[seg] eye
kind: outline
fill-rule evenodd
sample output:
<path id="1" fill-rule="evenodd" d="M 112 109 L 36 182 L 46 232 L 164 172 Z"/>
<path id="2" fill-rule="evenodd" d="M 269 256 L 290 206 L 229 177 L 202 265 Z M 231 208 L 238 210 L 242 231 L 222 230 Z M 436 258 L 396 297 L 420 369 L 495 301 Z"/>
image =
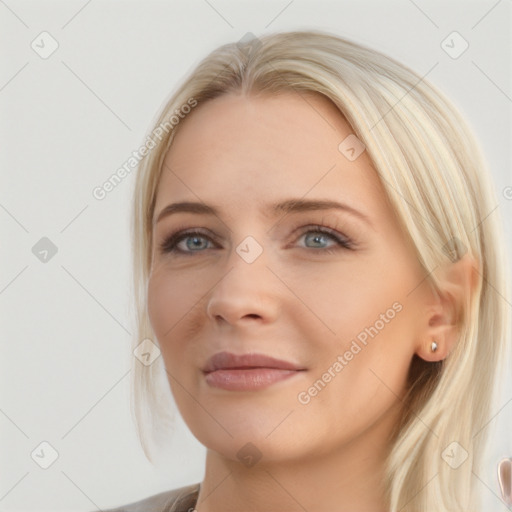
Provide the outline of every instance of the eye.
<path id="1" fill-rule="evenodd" d="M 177 232 L 171 235 L 162 242 L 159 246 L 162 253 L 191 254 L 198 252 L 204 252 L 203 249 L 206 249 L 209 242 L 214 243 L 213 238 L 198 230 L 193 230 L 186 232 Z M 327 247 L 312 246 L 314 247 L 300 247 L 303 249 L 311 249 L 330 254 L 336 251 L 345 249 L 352 250 L 355 244 L 349 238 L 323 226 L 315 225 L 309 226 L 299 235 L 299 239 L 306 235 L 305 240 L 315 243 L 326 244 L 320 240 L 331 239 L 335 244 Z M 185 242 L 185 247 L 178 247 L 183 242 Z"/>
<path id="2" fill-rule="evenodd" d="M 166 253 L 182 253 L 201 252 L 205 244 L 200 242 L 201 240 L 212 241 L 211 238 L 200 231 L 194 230 L 195 231 L 183 232 L 178 232 L 171 235 L 166 239 L 163 242 L 160 246 L 161 252 Z M 189 249 L 192 248 L 191 252 L 177 247 L 182 241 L 189 239 L 193 241 L 185 247 Z"/>
<path id="3" fill-rule="evenodd" d="M 334 246 L 326 247 L 310 247 L 322 250 L 327 253 L 332 253 L 341 249 L 353 249 L 354 244 L 352 242 L 349 238 L 323 226 L 318 225 L 308 226 L 306 230 L 301 233 L 300 237 L 306 235 L 305 240 L 309 240 L 317 244 L 319 240 L 329 238 L 335 242 Z M 315 234 L 315 236 L 310 237 L 310 234 Z"/>

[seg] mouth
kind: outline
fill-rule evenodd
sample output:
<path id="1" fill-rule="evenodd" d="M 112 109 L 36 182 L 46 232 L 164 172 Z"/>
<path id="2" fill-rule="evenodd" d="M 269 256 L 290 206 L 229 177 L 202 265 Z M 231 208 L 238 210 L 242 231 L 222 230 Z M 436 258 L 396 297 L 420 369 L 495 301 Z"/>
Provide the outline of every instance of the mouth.
<path id="1" fill-rule="evenodd" d="M 238 355 L 227 352 L 220 352 L 211 357 L 203 370 L 207 384 L 213 387 L 234 391 L 246 391 L 263 389 L 271 385 L 297 375 L 306 370 L 293 363 L 261 354 L 248 354 Z"/>

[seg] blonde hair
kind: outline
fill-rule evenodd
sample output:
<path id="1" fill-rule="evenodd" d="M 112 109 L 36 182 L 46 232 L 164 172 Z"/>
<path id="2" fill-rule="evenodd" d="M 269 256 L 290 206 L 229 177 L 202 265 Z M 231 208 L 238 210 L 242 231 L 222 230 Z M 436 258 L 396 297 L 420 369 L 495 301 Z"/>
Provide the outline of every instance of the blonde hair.
<path id="1" fill-rule="evenodd" d="M 478 282 L 473 296 L 467 304 L 456 349 L 441 363 L 431 363 L 415 358 L 410 369 L 408 394 L 404 404 L 404 418 L 397 430 L 387 464 L 386 490 L 390 512 L 475 510 L 471 473 L 478 470 L 484 445 L 485 432 L 480 432 L 490 417 L 490 407 L 499 360 L 503 352 L 509 324 L 506 300 L 510 297 L 501 224 L 488 173 L 476 141 L 460 114 L 436 88 L 404 65 L 378 52 L 332 34 L 318 31 L 296 31 L 268 35 L 243 42 L 223 45 L 204 58 L 166 103 L 153 127 L 163 126 L 174 112 L 195 100 L 198 105 L 224 94 L 276 94 L 289 91 L 319 93 L 330 99 L 350 124 L 355 135 L 363 142 L 400 222 L 416 248 L 418 258 L 435 290 L 441 286 L 435 270 L 459 259 L 467 252 L 474 257 L 478 267 Z M 133 197 L 133 257 L 137 332 L 133 342 L 133 349 L 146 337 L 157 343 L 147 315 L 147 285 L 151 267 L 152 225 L 156 192 L 164 158 L 180 123 L 162 137 L 140 163 Z M 134 357 L 132 371 L 132 408 L 144 453 L 151 461 L 146 428 L 154 430 L 156 415 L 169 414 L 161 405 L 170 403 L 154 391 L 164 369 L 161 356 L 153 365 L 145 366 Z M 468 459 L 457 469 L 452 469 L 440 455 L 454 440 L 468 452 Z"/>

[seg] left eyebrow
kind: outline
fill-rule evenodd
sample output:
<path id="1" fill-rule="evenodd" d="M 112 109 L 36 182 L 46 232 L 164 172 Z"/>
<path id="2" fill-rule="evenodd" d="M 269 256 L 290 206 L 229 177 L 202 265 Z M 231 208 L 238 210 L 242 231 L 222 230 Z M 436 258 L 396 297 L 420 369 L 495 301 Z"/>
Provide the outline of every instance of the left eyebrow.
<path id="1" fill-rule="evenodd" d="M 355 208 L 346 204 L 331 200 L 314 200 L 294 199 L 290 199 L 273 205 L 271 209 L 275 217 L 280 213 L 284 213 L 286 214 L 298 212 L 308 211 L 329 210 L 334 209 L 344 211 L 352 214 L 356 216 L 367 223 L 371 226 L 373 226 L 368 216 Z"/>
<path id="2" fill-rule="evenodd" d="M 331 200 L 323 200 L 317 199 L 313 200 L 297 199 L 289 199 L 270 206 L 271 215 L 276 216 L 283 213 L 288 214 L 297 213 L 307 211 L 329 210 L 334 209 L 347 212 L 359 218 L 371 226 L 373 226 L 368 216 L 353 207 L 346 204 Z M 207 215 L 220 216 L 220 210 L 218 207 L 199 202 L 195 202 L 185 201 L 186 202 L 173 203 L 168 205 L 162 209 L 153 224 L 157 223 L 162 219 L 170 215 L 183 212 Z"/>

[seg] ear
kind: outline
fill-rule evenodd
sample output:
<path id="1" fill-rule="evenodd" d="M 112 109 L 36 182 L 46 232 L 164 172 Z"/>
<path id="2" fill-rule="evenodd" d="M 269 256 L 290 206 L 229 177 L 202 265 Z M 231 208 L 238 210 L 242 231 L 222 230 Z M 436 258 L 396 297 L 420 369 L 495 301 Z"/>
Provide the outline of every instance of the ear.
<path id="1" fill-rule="evenodd" d="M 439 290 L 431 284 L 431 294 L 426 305 L 425 328 L 420 345 L 416 348 L 416 354 L 421 358 L 430 362 L 443 360 L 450 354 L 455 347 L 462 327 L 466 321 L 472 297 L 475 293 L 480 282 L 480 275 L 476 260 L 467 252 L 462 258 L 441 268 L 437 268 L 434 273 L 439 283 Z M 435 343 L 438 347 L 433 347 L 431 343 Z"/>

